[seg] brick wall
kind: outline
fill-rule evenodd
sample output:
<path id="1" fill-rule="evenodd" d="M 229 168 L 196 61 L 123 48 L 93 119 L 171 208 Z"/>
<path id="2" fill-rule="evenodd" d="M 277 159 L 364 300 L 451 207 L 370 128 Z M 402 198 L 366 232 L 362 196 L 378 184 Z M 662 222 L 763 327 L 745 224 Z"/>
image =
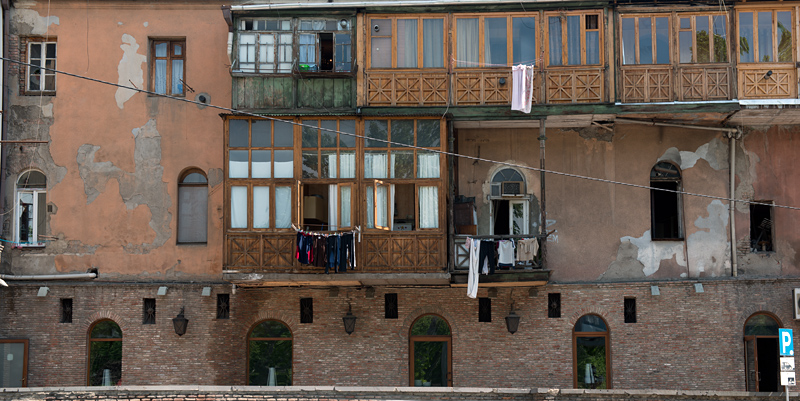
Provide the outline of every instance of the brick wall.
<path id="1" fill-rule="evenodd" d="M 798 280 L 720 280 L 704 282 L 704 293 L 696 293 L 692 282 L 661 282 L 659 296 L 651 296 L 650 283 L 548 285 L 535 290 L 500 288 L 492 300 L 492 322 L 478 322 L 478 300 L 467 298 L 465 288 L 375 288 L 373 293 L 362 288 L 310 288 L 238 289 L 231 296 L 231 318 L 216 320 L 216 293 L 231 293 L 231 285 L 177 284 L 47 283 L 51 290 L 47 297 L 36 297 L 38 286 L 15 283 L 0 290 L 0 338 L 29 338 L 28 386 L 81 386 L 86 384 L 87 332 L 92 323 L 103 318 L 113 318 L 123 329 L 123 385 L 246 385 L 247 335 L 255 323 L 268 319 L 279 319 L 290 328 L 293 338 L 293 385 L 298 386 L 405 386 L 409 384 L 409 327 L 418 316 L 433 312 L 445 318 L 452 328 L 452 365 L 454 386 L 527 388 L 532 386 L 573 388 L 573 325 L 583 314 L 596 313 L 607 321 L 610 336 L 612 383 L 615 389 L 745 390 L 743 326 L 747 318 L 758 311 L 772 313 L 785 327 L 797 329 L 792 313 L 791 288 L 800 287 Z M 142 325 L 142 298 L 157 298 L 156 325 Z M 384 319 L 384 293 L 398 293 L 399 319 Z M 518 333 L 509 335 L 504 323 L 512 298 L 521 321 Z M 547 318 L 547 293 L 561 292 L 561 318 Z M 314 322 L 300 323 L 299 298 L 314 298 Z M 73 298 L 74 323 L 59 323 L 60 298 Z M 171 322 L 182 306 L 189 321 L 187 333 L 181 338 L 175 334 Z M 637 303 L 637 323 L 624 323 L 623 298 L 634 297 Z M 354 334 L 346 335 L 341 319 L 349 308 L 358 319 Z M 211 297 L 200 296 L 204 285 L 213 287 Z M 155 295 L 161 284 L 170 288 L 165 296 Z M 487 289 L 480 289 L 479 298 L 488 296 Z"/>

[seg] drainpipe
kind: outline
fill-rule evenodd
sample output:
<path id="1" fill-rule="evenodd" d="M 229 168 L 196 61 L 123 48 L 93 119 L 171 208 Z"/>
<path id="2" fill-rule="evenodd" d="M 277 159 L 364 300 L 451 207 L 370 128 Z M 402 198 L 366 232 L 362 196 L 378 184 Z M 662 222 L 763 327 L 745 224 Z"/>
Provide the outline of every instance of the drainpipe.
<path id="1" fill-rule="evenodd" d="M 539 137 L 538 137 L 540 144 L 540 203 L 540 232 L 542 239 L 540 246 L 542 255 L 542 268 L 545 268 L 546 247 L 547 237 L 545 198 L 545 152 L 546 128 L 545 119 L 539 119 Z"/>
<path id="2" fill-rule="evenodd" d="M 731 257 L 732 276 L 737 278 L 738 274 L 737 256 L 736 245 L 735 212 L 735 168 L 736 164 L 735 153 L 735 148 L 737 133 L 733 132 L 728 133 L 729 142 L 729 146 L 730 190 L 729 190 L 731 201 L 729 202 L 730 218 Z"/>
<path id="3" fill-rule="evenodd" d="M 7 280 L 56 280 L 79 279 L 93 279 L 97 277 L 97 273 L 68 273 L 70 274 L 48 275 L 18 275 L 0 274 L 0 279 Z"/>

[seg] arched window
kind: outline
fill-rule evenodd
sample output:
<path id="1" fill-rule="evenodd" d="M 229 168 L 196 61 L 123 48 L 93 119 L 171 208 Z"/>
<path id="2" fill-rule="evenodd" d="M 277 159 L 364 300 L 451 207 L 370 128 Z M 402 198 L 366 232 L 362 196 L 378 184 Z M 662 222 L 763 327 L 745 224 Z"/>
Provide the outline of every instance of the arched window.
<path id="1" fill-rule="evenodd" d="M 573 337 L 574 365 L 574 388 L 606 389 L 611 388 L 609 335 L 606 323 L 600 316 L 589 314 L 581 317 L 574 326 Z"/>
<path id="2" fill-rule="evenodd" d="M 178 243 L 207 243 L 208 187 L 206 176 L 200 170 L 192 169 L 183 173 L 179 181 L 178 194 L 179 201 L 178 208 Z"/>
<path id="3" fill-rule="evenodd" d="M 292 334 L 288 327 L 281 322 L 272 320 L 266 320 L 254 326 L 248 336 L 248 385 L 292 386 Z"/>
<path id="4" fill-rule="evenodd" d="M 746 375 L 746 387 L 748 391 L 767 392 L 778 391 L 779 383 L 778 329 L 782 327 L 775 317 L 765 313 L 757 313 L 748 318 L 744 326 L 745 361 Z"/>
<path id="5" fill-rule="evenodd" d="M 120 383 L 122 371 L 122 332 L 119 326 L 113 320 L 101 320 L 92 325 L 89 331 L 89 364 L 88 377 L 87 381 L 89 386 L 108 386 Z"/>
<path id="6" fill-rule="evenodd" d="M 511 168 L 505 168 L 496 172 L 492 178 L 490 199 L 492 200 L 492 234 L 497 235 L 521 235 L 528 234 L 529 226 L 529 200 L 526 194 L 526 187 L 524 178 L 520 172 Z"/>
<path id="7" fill-rule="evenodd" d="M 444 319 L 438 316 L 430 314 L 419 317 L 412 325 L 410 333 L 410 353 L 411 357 L 410 370 L 410 386 L 452 386 L 451 341 L 451 332 L 450 327 Z"/>
<path id="8" fill-rule="evenodd" d="M 17 201 L 15 210 L 16 216 L 16 240 L 22 246 L 42 246 L 45 244 L 39 239 L 46 233 L 46 178 L 44 174 L 38 171 L 32 170 L 24 172 L 19 176 L 16 187 L 16 195 Z"/>
<path id="9" fill-rule="evenodd" d="M 681 195 L 673 191 L 678 191 L 682 190 L 681 181 L 681 173 L 677 166 L 668 162 L 659 162 L 651 169 L 650 178 L 651 194 L 651 236 L 653 240 L 683 240 L 682 213 Z"/>

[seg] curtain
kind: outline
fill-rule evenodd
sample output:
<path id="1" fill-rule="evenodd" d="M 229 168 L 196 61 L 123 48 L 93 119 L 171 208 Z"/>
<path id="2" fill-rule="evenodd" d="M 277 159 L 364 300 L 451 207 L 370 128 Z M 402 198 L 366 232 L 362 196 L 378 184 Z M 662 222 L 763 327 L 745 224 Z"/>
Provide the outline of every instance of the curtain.
<path id="1" fill-rule="evenodd" d="M 376 192 L 375 196 L 376 200 L 376 212 L 375 223 L 377 227 L 388 227 L 387 217 L 388 189 L 386 185 L 377 185 L 376 188 Z"/>
<path id="2" fill-rule="evenodd" d="M 260 186 L 253 187 L 253 210 L 254 214 L 253 219 L 253 228 L 269 228 L 270 191 L 270 187 Z"/>
<path id="3" fill-rule="evenodd" d="M 178 226 L 178 242 L 185 243 L 193 243 L 206 242 L 207 238 L 207 216 L 208 186 L 178 186 L 179 195 Z M 40 208 L 46 205 L 46 200 L 41 196 L 37 204 Z M 43 210 L 37 212 L 37 218 L 42 218 L 46 215 Z M 37 234 L 44 234 L 44 226 L 39 226 Z M 45 193 L 38 193 L 43 196 Z"/>
<path id="4" fill-rule="evenodd" d="M 337 172 L 338 168 L 337 161 L 337 156 L 335 151 L 322 151 L 323 167 L 327 166 L 327 174 L 325 168 L 322 169 L 323 173 L 323 178 L 337 178 Z"/>
<path id="5" fill-rule="evenodd" d="M 267 150 L 252 150 L 252 178 L 271 178 L 271 151 Z"/>
<path id="6" fill-rule="evenodd" d="M 340 151 L 340 178 L 355 178 L 355 152 L 349 151 Z"/>
<path id="7" fill-rule="evenodd" d="M 292 206 L 291 197 L 292 190 L 291 187 L 285 186 L 280 186 L 275 188 L 276 219 L 275 228 L 286 228 L 291 227 L 292 220 L 291 211 Z"/>
<path id="8" fill-rule="evenodd" d="M 374 221 L 374 191 L 372 186 L 368 186 L 366 189 L 366 228 L 375 228 Z"/>
<path id="9" fill-rule="evenodd" d="M 340 186 L 341 214 L 341 219 L 340 226 L 345 227 L 349 227 L 352 225 L 351 220 L 351 186 Z"/>
<path id="10" fill-rule="evenodd" d="M 563 65 L 562 60 L 562 27 L 560 17 L 549 17 L 548 24 L 549 22 L 549 64 L 552 66 L 558 66 Z"/>
<path id="11" fill-rule="evenodd" d="M 461 67 L 470 66 L 475 67 L 479 62 L 479 26 L 477 18 L 463 18 L 457 20 L 457 58 L 459 62 L 457 66 Z"/>
<path id="12" fill-rule="evenodd" d="M 243 186 L 233 186 L 231 189 L 231 228 L 247 228 L 247 187 Z"/>
<path id="13" fill-rule="evenodd" d="M 172 77 L 171 94 L 178 94 L 182 95 L 184 91 L 183 86 L 183 75 L 184 69 L 183 64 L 183 60 L 173 60 L 172 65 Z"/>
<path id="14" fill-rule="evenodd" d="M 581 16 L 574 15 L 576 16 L 567 16 L 567 47 L 568 59 L 567 63 L 570 65 L 581 65 L 581 59 L 580 28 Z"/>
<path id="15" fill-rule="evenodd" d="M 337 203 L 338 193 L 338 185 L 334 184 L 329 185 L 328 204 L 328 230 L 334 231 L 338 229 L 337 222 L 337 214 L 338 208 Z"/>
<path id="16" fill-rule="evenodd" d="M 275 162 L 274 165 L 274 178 L 293 178 L 293 150 L 275 150 L 274 153 Z"/>
<path id="17" fill-rule="evenodd" d="M 423 68 L 444 68 L 443 53 L 444 40 L 443 29 L 443 19 L 423 19 Z"/>
<path id="18" fill-rule="evenodd" d="M 386 152 L 378 151 L 369 151 L 365 153 L 365 178 L 386 178 L 387 170 L 387 164 L 388 160 Z"/>
<path id="19" fill-rule="evenodd" d="M 238 62 L 238 69 L 244 71 L 249 71 L 251 72 L 255 70 L 255 34 L 240 34 L 238 46 L 239 53 Z M 159 82 L 158 77 L 156 77 L 156 82 Z"/>
<path id="20" fill-rule="evenodd" d="M 155 73 L 154 92 L 161 94 L 166 94 L 166 90 L 167 80 L 166 76 L 167 64 L 167 60 L 156 60 L 155 65 Z"/>
<path id="21" fill-rule="evenodd" d="M 622 44 L 621 48 L 622 56 L 622 65 L 636 64 L 635 55 L 635 18 L 622 18 L 621 26 L 622 32 Z"/>
<path id="22" fill-rule="evenodd" d="M 229 150 L 229 178 L 248 178 L 248 151 L 244 150 Z"/>
<path id="23" fill-rule="evenodd" d="M 421 186 L 419 189 L 419 220 L 420 228 L 438 228 L 438 222 L 439 218 L 438 213 L 438 187 L 432 186 Z"/>
<path id="24" fill-rule="evenodd" d="M 399 19 L 397 22 L 397 34 L 398 38 L 397 51 L 398 55 L 397 66 L 399 68 L 417 68 L 418 39 L 417 41 L 418 30 L 417 25 L 418 21 L 415 19 Z"/>
<path id="25" fill-rule="evenodd" d="M 424 152 L 420 151 L 417 156 L 418 156 L 417 174 L 418 178 L 440 178 L 440 171 L 439 154 L 432 152 Z"/>
<path id="26" fill-rule="evenodd" d="M 391 184 L 389 188 L 389 200 L 388 204 L 389 210 L 389 230 L 393 230 L 394 218 L 395 210 L 394 212 L 395 206 L 395 185 Z"/>

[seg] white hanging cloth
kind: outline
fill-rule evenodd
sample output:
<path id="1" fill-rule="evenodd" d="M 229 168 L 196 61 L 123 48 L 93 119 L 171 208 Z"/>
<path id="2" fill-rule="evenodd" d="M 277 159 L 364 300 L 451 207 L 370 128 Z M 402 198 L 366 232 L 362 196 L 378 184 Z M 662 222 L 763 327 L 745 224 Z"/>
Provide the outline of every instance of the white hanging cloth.
<path id="1" fill-rule="evenodd" d="M 532 103 L 534 71 L 532 65 L 517 65 L 512 67 L 512 110 L 521 111 L 530 114 Z"/>

